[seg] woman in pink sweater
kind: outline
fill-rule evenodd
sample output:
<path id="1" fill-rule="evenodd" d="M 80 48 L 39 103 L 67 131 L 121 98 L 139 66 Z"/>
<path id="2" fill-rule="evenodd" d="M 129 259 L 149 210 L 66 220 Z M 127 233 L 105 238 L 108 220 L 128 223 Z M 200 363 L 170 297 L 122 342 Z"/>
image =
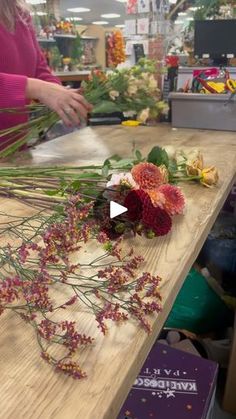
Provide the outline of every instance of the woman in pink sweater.
<path id="1" fill-rule="evenodd" d="M 67 126 L 76 125 L 80 124 L 79 115 L 85 119 L 91 107 L 81 95 L 74 89 L 68 89 L 60 85 L 59 80 L 51 74 L 36 39 L 31 18 L 24 0 L 0 0 L 0 108 L 22 107 L 34 99 L 39 101 L 58 113 L 58 114 Z M 7 113 L 0 113 L 0 129 L 4 129 L 26 121 L 27 117 L 24 115 L 15 115 Z M 0 138 L 0 149 L 4 147 L 4 139 Z"/>

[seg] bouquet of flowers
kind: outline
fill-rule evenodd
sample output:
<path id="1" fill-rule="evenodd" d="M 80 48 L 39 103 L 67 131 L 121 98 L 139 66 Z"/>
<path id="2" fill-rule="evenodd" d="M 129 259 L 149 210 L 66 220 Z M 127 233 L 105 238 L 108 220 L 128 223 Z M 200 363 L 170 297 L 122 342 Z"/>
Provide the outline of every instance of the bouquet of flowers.
<path id="1" fill-rule="evenodd" d="M 100 71 L 93 71 L 88 82 L 83 83 L 81 91 L 87 101 L 94 105 L 93 114 L 103 113 L 126 112 L 136 115 L 141 122 L 145 123 L 148 118 L 155 118 L 161 113 L 167 111 L 167 105 L 160 100 L 161 95 L 157 87 L 157 83 L 154 76 L 155 72 L 155 66 L 153 62 L 148 60 L 142 59 L 138 65 L 130 69 L 119 70 L 106 74 Z M 32 137 L 36 138 L 41 133 L 46 131 L 59 121 L 59 116 L 53 111 L 49 110 L 43 105 L 32 104 L 23 109 L 1 109 L 0 112 L 23 113 L 29 114 L 30 118 L 28 122 L 6 129 L 0 131 L 0 142 L 3 137 L 4 148 L 0 152 L 0 159 L 14 153 L 24 144 L 28 142 Z"/>
<path id="2" fill-rule="evenodd" d="M 161 94 L 157 86 L 157 82 L 155 78 L 156 70 L 155 64 L 150 60 L 144 59 L 140 59 L 139 64 L 129 69 L 116 70 L 113 72 L 105 74 L 99 71 L 94 71 L 88 82 L 83 82 L 82 86 L 83 92 L 87 100 L 94 105 L 93 113 L 106 113 L 119 112 L 128 113 L 133 115 L 137 115 L 138 120 L 144 123 L 150 118 L 154 118 L 168 110 L 168 106 L 161 99 Z"/>
<path id="3" fill-rule="evenodd" d="M 134 166 L 130 172 L 115 174 L 112 175 L 104 190 L 99 196 L 94 208 L 95 217 L 99 220 L 101 228 L 111 238 L 117 237 L 127 231 L 131 231 L 135 234 L 143 234 L 148 238 L 167 235 L 172 228 L 172 216 L 183 214 L 185 203 L 185 198 L 179 187 L 168 183 L 168 172 L 165 165 L 158 167 L 152 163 L 146 162 L 142 162 Z M 112 220 L 109 216 L 109 202 L 112 200 L 122 205 L 127 209 L 127 213 Z"/>

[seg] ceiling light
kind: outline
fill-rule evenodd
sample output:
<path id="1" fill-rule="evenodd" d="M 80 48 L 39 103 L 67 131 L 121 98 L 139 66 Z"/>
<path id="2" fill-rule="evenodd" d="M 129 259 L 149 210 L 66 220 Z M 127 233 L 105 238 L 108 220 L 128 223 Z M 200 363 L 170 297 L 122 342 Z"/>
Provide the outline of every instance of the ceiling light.
<path id="1" fill-rule="evenodd" d="M 185 12 L 179 12 L 178 15 L 181 16 L 186 16 L 188 14 Z"/>
<path id="2" fill-rule="evenodd" d="M 189 17 L 185 19 L 188 21 L 194 21 L 194 18 L 193 17 Z"/>
<path id="3" fill-rule="evenodd" d="M 67 9 L 67 11 L 77 13 L 89 12 L 91 9 L 82 7 L 78 7 L 74 8 L 71 8 Z"/>
<path id="4" fill-rule="evenodd" d="M 26 0 L 26 3 L 33 4 L 31 5 L 45 4 L 46 2 L 46 0 Z"/>
<path id="5" fill-rule="evenodd" d="M 111 13 L 109 14 L 105 14 L 101 15 L 101 17 L 105 18 L 109 18 L 107 19 L 112 18 L 119 18 L 120 16 L 120 14 Z"/>
<path id="6" fill-rule="evenodd" d="M 170 4 L 176 4 L 177 2 L 177 0 L 169 0 Z"/>
<path id="7" fill-rule="evenodd" d="M 175 24 L 178 24 L 179 25 L 184 23 L 185 22 L 181 20 L 177 20 L 176 19 Z"/>
<path id="8" fill-rule="evenodd" d="M 69 21 L 81 21 L 84 20 L 80 17 L 67 17 L 66 20 Z"/>
<path id="9" fill-rule="evenodd" d="M 115 0 L 121 3 L 127 3 L 127 0 Z"/>
<path id="10" fill-rule="evenodd" d="M 39 11 L 35 13 L 37 14 L 35 15 L 41 16 L 45 16 L 48 14 L 45 12 Z"/>
<path id="11" fill-rule="evenodd" d="M 115 27 L 120 28 L 124 28 L 126 26 L 123 24 L 117 24 L 119 25 L 115 25 Z"/>
<path id="12" fill-rule="evenodd" d="M 92 24 L 97 25 L 106 25 L 109 23 L 106 21 L 95 21 L 93 22 L 92 23 Z"/>

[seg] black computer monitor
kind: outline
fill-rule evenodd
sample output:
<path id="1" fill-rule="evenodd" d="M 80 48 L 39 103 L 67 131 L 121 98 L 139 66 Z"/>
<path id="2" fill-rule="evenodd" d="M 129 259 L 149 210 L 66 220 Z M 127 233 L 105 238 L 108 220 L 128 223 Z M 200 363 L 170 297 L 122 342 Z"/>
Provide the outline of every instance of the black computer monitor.
<path id="1" fill-rule="evenodd" d="M 222 64 L 226 64 L 228 58 L 231 58 L 236 55 L 236 20 L 215 20 L 195 21 L 194 55 L 201 58 L 207 55 L 217 63 Z"/>

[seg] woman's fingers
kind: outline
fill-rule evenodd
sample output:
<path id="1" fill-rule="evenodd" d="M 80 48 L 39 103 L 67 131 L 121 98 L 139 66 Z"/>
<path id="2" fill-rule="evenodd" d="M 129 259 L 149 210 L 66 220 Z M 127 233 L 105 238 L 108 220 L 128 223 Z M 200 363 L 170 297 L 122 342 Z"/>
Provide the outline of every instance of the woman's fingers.
<path id="1" fill-rule="evenodd" d="M 64 110 L 59 108 L 56 112 L 57 112 L 57 113 L 60 117 L 63 122 L 67 127 L 71 127 L 72 126 L 72 122 L 71 122 L 70 118 L 69 118 Z"/>
<path id="2" fill-rule="evenodd" d="M 86 109 L 85 109 L 83 105 L 79 104 L 81 103 L 76 101 L 77 100 L 73 100 L 75 99 L 71 100 L 70 105 L 77 113 L 80 116 L 84 119 L 87 119 L 87 115 L 88 113 Z"/>
<path id="3" fill-rule="evenodd" d="M 73 109 L 73 107 L 72 106 L 68 106 L 68 110 L 67 108 L 63 111 L 65 112 L 67 117 L 69 118 L 73 125 L 77 126 L 80 125 L 80 118 L 77 110 Z"/>
<path id="4" fill-rule="evenodd" d="M 92 105 L 88 103 L 86 99 L 76 91 L 74 91 L 73 94 L 73 99 L 80 103 L 80 104 L 84 106 L 84 107 L 88 112 L 92 110 Z"/>
<path id="5" fill-rule="evenodd" d="M 35 86 L 33 90 L 28 97 L 31 98 L 31 96 L 39 100 L 51 109 L 57 112 L 60 117 L 67 126 L 79 125 L 80 119 L 87 119 L 87 115 L 92 109 L 92 107 L 86 100 L 76 89 L 66 89 L 65 87 L 51 83 L 37 80 L 33 79 L 29 79 L 29 86 L 28 90 L 30 90 L 30 83 L 34 85 L 35 83 Z"/>

